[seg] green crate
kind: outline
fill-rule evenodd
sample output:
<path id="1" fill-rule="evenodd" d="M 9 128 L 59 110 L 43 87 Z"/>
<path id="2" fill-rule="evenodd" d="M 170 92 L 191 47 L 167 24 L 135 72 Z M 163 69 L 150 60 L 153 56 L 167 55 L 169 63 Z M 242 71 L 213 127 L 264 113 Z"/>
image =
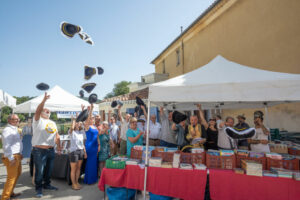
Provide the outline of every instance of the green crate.
<path id="1" fill-rule="evenodd" d="M 126 161 L 113 161 L 112 159 L 117 156 L 113 156 L 115 157 L 112 157 L 106 160 L 105 166 L 106 168 L 115 169 L 125 169 L 126 163 Z"/>

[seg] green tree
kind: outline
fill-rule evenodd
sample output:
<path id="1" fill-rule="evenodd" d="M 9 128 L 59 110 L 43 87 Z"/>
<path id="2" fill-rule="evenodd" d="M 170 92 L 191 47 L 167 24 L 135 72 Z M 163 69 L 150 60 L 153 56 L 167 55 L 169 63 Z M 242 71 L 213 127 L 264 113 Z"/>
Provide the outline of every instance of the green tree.
<path id="1" fill-rule="evenodd" d="M 12 109 L 10 107 L 6 106 L 2 108 L 1 111 L 1 122 L 3 123 L 7 123 L 7 119 L 10 113 L 11 114 L 12 113 Z"/>
<path id="2" fill-rule="evenodd" d="M 121 81 L 121 82 L 114 84 L 114 87 L 112 92 L 108 93 L 105 97 L 106 98 L 110 98 L 112 97 L 121 95 L 129 93 L 129 89 L 128 85 L 132 83 L 129 81 Z"/>
<path id="3" fill-rule="evenodd" d="M 17 100 L 17 105 L 18 105 L 25 102 L 34 98 L 35 97 L 23 96 L 21 97 L 15 97 Z"/>
<path id="4" fill-rule="evenodd" d="M 51 120 L 56 121 L 58 120 L 57 115 L 57 113 L 56 112 L 52 112 L 50 118 Z"/>

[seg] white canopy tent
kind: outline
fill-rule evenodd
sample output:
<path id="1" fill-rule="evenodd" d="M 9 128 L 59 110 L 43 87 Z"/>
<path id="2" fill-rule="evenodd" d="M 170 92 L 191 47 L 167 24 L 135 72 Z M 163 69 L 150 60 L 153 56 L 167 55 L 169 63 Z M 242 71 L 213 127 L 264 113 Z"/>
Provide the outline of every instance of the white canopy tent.
<path id="1" fill-rule="evenodd" d="M 12 108 L 16 107 L 16 99 L 7 93 L 0 89 L 0 109 L 5 106 L 8 106 Z"/>
<path id="2" fill-rule="evenodd" d="M 63 111 L 81 111 L 81 105 L 89 106 L 89 102 L 86 101 L 80 98 L 75 96 L 68 92 L 64 90 L 59 86 L 56 85 L 46 93 L 50 95 L 50 99 L 46 101 L 45 107 L 50 109 L 52 111 L 50 112 Z M 44 97 L 44 93 L 39 96 L 35 98 L 23 103 L 18 105 L 14 108 L 14 112 L 17 113 L 35 113 L 36 109 L 38 106 L 42 101 Z M 99 107 L 96 103 L 94 106 L 94 111 L 99 111 Z"/>
<path id="3" fill-rule="evenodd" d="M 244 66 L 226 59 L 219 55 L 207 64 L 193 71 L 171 79 L 149 85 L 148 108 L 148 118 L 149 120 L 149 109 L 152 103 L 157 105 L 166 107 L 170 110 L 191 110 L 196 109 L 196 104 L 201 103 L 204 110 L 207 109 L 221 108 L 226 109 L 249 108 L 254 108 L 265 107 L 288 102 L 300 102 L 300 75 L 268 71 Z M 146 183 L 147 179 L 149 127 L 149 121 L 147 119 L 146 152 L 146 164 L 144 184 L 144 198 L 145 200 Z"/>
<path id="4" fill-rule="evenodd" d="M 190 108 L 196 108 L 195 104 L 199 102 L 203 105 L 204 109 L 211 109 L 219 106 L 223 108 L 251 108 L 263 107 L 266 102 L 269 105 L 273 105 L 286 102 L 300 101 L 300 75 L 268 71 L 244 66 L 226 59 L 219 55 L 210 62 L 202 67 L 183 75 L 161 82 L 153 84 L 149 86 L 149 100 L 154 103 L 160 105 L 169 105 L 171 110 L 174 106 L 178 110 L 190 110 Z"/>

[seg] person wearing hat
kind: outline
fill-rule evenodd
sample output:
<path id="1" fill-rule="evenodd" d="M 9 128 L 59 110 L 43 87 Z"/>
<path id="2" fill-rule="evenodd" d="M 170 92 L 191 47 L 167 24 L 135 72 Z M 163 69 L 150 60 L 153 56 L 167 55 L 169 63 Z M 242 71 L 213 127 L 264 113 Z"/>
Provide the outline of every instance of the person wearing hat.
<path id="1" fill-rule="evenodd" d="M 251 150 L 251 151 L 262 152 L 268 153 L 270 150 L 268 143 L 268 136 L 270 135 L 270 131 L 269 128 L 265 127 L 263 123 L 263 112 L 261 111 L 255 111 L 254 114 L 254 121 L 256 133 L 255 134 L 251 139 L 248 139 L 248 143 L 250 144 Z"/>
<path id="2" fill-rule="evenodd" d="M 13 191 L 17 182 L 18 179 L 21 174 L 22 166 L 21 167 L 22 154 L 21 156 L 23 146 L 21 138 L 17 127 L 19 123 L 19 119 L 18 115 L 14 114 L 12 114 L 8 116 L 8 123 L 6 127 L 4 129 L 2 133 L 3 153 L 2 161 L 5 166 L 6 166 L 7 174 L 7 179 L 4 186 L 1 200 L 8 200 L 12 197 L 15 197 L 20 195 L 20 193 L 14 193 Z"/>
<path id="3" fill-rule="evenodd" d="M 250 126 L 245 122 L 246 118 L 243 113 L 242 115 L 238 115 L 237 117 L 238 121 L 238 123 L 233 127 L 239 130 L 244 130 L 249 128 Z M 247 139 L 243 139 L 238 141 L 238 146 L 239 148 L 248 150 L 248 144 Z"/>
<path id="4" fill-rule="evenodd" d="M 187 140 L 186 136 L 188 132 L 188 128 L 186 122 L 187 116 L 176 111 L 174 111 L 172 116 L 173 120 L 175 123 L 172 124 L 172 129 L 177 136 L 177 141 L 176 139 L 177 145 L 178 146 L 180 150 L 181 149 L 185 146 L 189 144 L 188 140 Z"/>
<path id="5" fill-rule="evenodd" d="M 60 152 L 60 140 L 56 125 L 53 121 L 49 119 L 51 114 L 50 109 L 44 108 L 46 101 L 51 97 L 46 92 L 42 101 L 38 106 L 35 113 L 32 126 L 33 130 L 33 134 L 32 143 L 33 149 L 32 151 L 35 170 L 35 181 L 36 197 L 40 198 L 43 196 L 42 189 L 55 190 L 59 189 L 50 184 L 52 180 L 50 180 L 54 163 L 55 154 L 54 147 L 56 142 L 58 154 Z"/>
<path id="6" fill-rule="evenodd" d="M 160 107 L 161 128 L 160 146 L 169 147 L 177 147 L 176 139 L 176 135 L 172 129 L 172 123 L 173 125 L 172 116 L 173 112 L 169 112 L 162 107 Z"/>
<path id="7" fill-rule="evenodd" d="M 118 152 L 118 148 L 120 135 L 120 131 L 119 127 L 116 122 L 116 118 L 113 116 L 111 116 L 111 112 L 113 111 L 109 110 L 108 117 L 109 121 L 110 120 L 109 124 L 110 130 L 109 128 L 110 137 L 112 141 L 111 150 L 111 154 L 112 156 L 117 154 Z"/>
<path id="8" fill-rule="evenodd" d="M 109 131 L 109 125 L 107 121 L 103 121 L 102 126 L 102 128 L 100 132 L 99 133 L 99 137 L 98 135 L 100 142 L 100 150 L 98 155 L 99 165 L 99 169 L 98 176 L 101 177 L 101 172 L 105 165 L 105 161 L 110 157 L 110 143 L 112 142 L 110 138 Z"/>
<path id="9" fill-rule="evenodd" d="M 133 146 L 138 145 L 143 145 L 143 137 L 145 132 L 139 130 L 139 128 L 137 128 L 137 119 L 134 117 L 133 116 L 130 120 L 130 127 L 127 131 L 126 135 L 127 139 L 127 155 L 129 158 L 131 154 L 131 150 Z"/>
<path id="10" fill-rule="evenodd" d="M 118 108 L 118 114 L 120 121 L 121 124 L 120 127 L 121 128 L 119 141 L 120 145 L 120 154 L 122 155 L 126 155 L 127 145 L 127 140 L 126 133 L 129 127 L 129 122 L 131 115 L 127 113 L 125 116 L 125 120 L 123 117 L 121 113 L 121 109 L 122 105 L 119 105 Z"/>

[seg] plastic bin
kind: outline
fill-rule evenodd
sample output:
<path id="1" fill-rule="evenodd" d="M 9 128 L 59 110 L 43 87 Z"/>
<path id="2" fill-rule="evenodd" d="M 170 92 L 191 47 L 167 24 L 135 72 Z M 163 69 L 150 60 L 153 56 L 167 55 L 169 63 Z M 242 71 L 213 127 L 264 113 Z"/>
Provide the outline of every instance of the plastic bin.
<path id="1" fill-rule="evenodd" d="M 109 200 L 131 200 L 135 199 L 136 191 L 135 189 L 120 188 L 114 187 L 109 187 L 106 189 L 106 193 L 107 195 Z"/>

